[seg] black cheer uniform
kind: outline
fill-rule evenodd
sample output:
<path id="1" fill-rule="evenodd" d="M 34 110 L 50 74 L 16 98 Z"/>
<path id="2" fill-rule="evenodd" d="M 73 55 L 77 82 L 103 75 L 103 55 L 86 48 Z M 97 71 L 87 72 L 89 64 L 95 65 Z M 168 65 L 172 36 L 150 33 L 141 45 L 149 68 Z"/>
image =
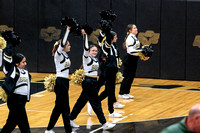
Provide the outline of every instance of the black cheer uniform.
<path id="1" fill-rule="evenodd" d="M 100 70 L 99 83 L 99 87 L 101 87 L 105 82 L 105 89 L 99 96 L 99 98 L 101 101 L 108 97 L 108 109 L 110 113 L 110 114 L 114 112 L 113 104 L 116 102 L 115 89 L 116 74 L 118 70 L 119 57 L 117 48 L 116 44 L 111 42 L 112 39 L 110 35 L 106 36 L 100 32 L 100 35 L 98 39 L 98 43 L 102 51 L 100 53 Z"/>
<path id="2" fill-rule="evenodd" d="M 141 45 L 139 41 L 134 34 L 130 33 L 127 38 L 126 41 L 127 54 L 125 56 L 123 60 L 124 69 L 123 74 L 124 78 L 122 82 L 120 87 L 120 91 L 119 93 L 120 95 L 129 94 L 130 92 L 131 86 L 135 76 L 136 72 L 137 64 L 139 56 L 133 54 L 136 53 L 141 52 Z"/>
<path id="3" fill-rule="evenodd" d="M 67 41 L 68 36 L 70 31 L 67 28 L 63 41 L 62 40 L 54 56 L 54 60 L 56 68 L 56 81 L 54 89 L 56 96 L 55 105 L 51 115 L 50 120 L 48 125 L 47 130 L 51 130 L 55 125 L 60 115 L 61 113 L 62 115 L 64 126 L 66 133 L 70 133 L 72 130 L 70 124 L 69 116 L 70 112 L 69 101 L 69 96 L 68 92 L 69 88 L 69 70 L 71 63 L 68 54 L 62 50 Z"/>
<path id="4" fill-rule="evenodd" d="M 83 63 L 83 67 L 85 74 L 86 75 L 84 80 L 82 83 L 82 89 L 83 89 L 71 113 L 70 118 L 72 120 L 76 119 L 76 118 L 81 111 L 84 106 L 86 105 L 87 101 L 89 101 L 100 122 L 102 125 L 106 123 L 106 120 L 103 113 L 100 100 L 99 101 L 98 93 L 99 89 L 98 88 L 98 83 L 97 78 L 91 77 L 89 76 L 97 76 L 97 72 L 99 67 L 98 59 L 91 56 L 90 56 L 88 52 L 89 48 L 87 35 L 85 35 L 83 36 L 84 40 L 84 44 Z"/>
<path id="5" fill-rule="evenodd" d="M 16 67 L 15 64 L 12 63 L 12 55 L 11 57 L 12 51 L 12 46 L 9 44 L 7 44 L 7 46 L 4 50 L 4 54 L 3 58 L 5 62 L 5 66 L 3 67 L 3 71 L 6 75 L 6 78 L 2 85 L 2 87 L 6 92 L 8 94 L 7 105 L 9 109 L 9 112 L 8 117 L 6 123 L 3 127 L 1 131 L 1 133 L 11 133 L 18 124 L 19 130 L 20 128 L 21 133 L 30 133 L 30 128 L 26 111 L 25 107 L 26 103 L 26 102 L 30 100 L 30 82 L 31 76 L 30 76 L 28 71 L 27 70 Z"/>

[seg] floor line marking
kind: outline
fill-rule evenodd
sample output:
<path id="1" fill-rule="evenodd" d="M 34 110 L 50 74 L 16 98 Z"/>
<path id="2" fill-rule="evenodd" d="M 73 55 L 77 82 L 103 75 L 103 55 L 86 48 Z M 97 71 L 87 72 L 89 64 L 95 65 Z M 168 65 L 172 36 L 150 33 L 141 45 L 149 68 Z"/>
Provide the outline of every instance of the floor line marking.
<path id="1" fill-rule="evenodd" d="M 93 133 L 102 129 L 104 128 L 102 127 L 100 127 L 94 130 L 89 132 L 89 133 Z"/>

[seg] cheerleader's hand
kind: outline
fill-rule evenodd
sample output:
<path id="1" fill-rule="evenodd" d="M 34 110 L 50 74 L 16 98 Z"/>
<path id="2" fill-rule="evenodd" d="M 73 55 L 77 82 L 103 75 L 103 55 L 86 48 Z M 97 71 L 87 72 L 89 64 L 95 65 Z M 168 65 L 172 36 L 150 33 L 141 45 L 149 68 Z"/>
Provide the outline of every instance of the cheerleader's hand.
<path id="1" fill-rule="evenodd" d="M 71 28 L 70 26 L 66 25 L 68 30 L 72 29 Z"/>
<path id="2" fill-rule="evenodd" d="M 86 34 L 85 30 L 83 29 L 81 29 L 81 31 L 82 35 Z"/>

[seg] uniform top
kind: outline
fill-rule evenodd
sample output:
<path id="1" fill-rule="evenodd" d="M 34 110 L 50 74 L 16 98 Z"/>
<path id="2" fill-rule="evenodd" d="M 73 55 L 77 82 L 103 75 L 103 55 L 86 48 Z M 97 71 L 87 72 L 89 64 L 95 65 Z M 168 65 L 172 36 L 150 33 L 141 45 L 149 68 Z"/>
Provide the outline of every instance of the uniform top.
<path id="1" fill-rule="evenodd" d="M 16 83 L 16 86 L 14 92 L 16 94 L 24 95 L 27 96 L 27 100 L 31 99 L 30 98 L 30 83 L 28 71 L 24 69 L 17 68 L 19 71 L 19 77 Z"/>
<path id="2" fill-rule="evenodd" d="M 69 69 L 71 65 L 71 62 L 67 53 L 63 51 L 63 46 L 66 44 L 68 36 L 70 31 L 67 29 L 63 40 L 59 45 L 57 50 L 54 56 L 54 60 L 56 68 L 56 77 L 69 78 Z"/>
<path id="3" fill-rule="evenodd" d="M 105 35 L 100 32 L 100 35 L 98 39 L 98 43 L 101 48 L 103 52 L 106 56 L 108 58 L 115 58 L 111 61 L 113 62 L 109 62 L 109 66 L 116 66 L 116 68 L 119 64 L 119 52 L 118 52 L 116 44 L 111 42 L 111 38 L 110 37 L 106 37 Z"/>
<path id="4" fill-rule="evenodd" d="M 21 95 L 27 96 L 27 101 L 31 100 L 30 99 L 30 77 L 28 70 L 23 69 L 16 67 L 13 63 L 12 52 L 12 45 L 9 45 L 9 46 L 5 48 L 5 52 L 4 53 L 3 58 L 5 62 L 5 64 L 3 68 L 3 72 L 4 72 L 6 76 L 5 83 L 5 87 L 8 89 L 12 89 L 13 91 L 13 93 Z M 13 85 L 8 85 L 8 84 L 12 84 Z"/>
<path id="5" fill-rule="evenodd" d="M 139 48 L 141 48 L 141 45 L 139 41 L 134 34 L 130 33 L 127 38 L 126 40 L 126 44 L 127 52 L 128 54 L 137 53 L 143 51 Z"/>
<path id="6" fill-rule="evenodd" d="M 89 49 L 88 38 L 86 33 L 84 36 L 83 34 L 83 41 L 84 39 L 83 44 L 84 44 L 83 47 L 84 45 L 83 60 L 83 67 L 85 74 L 85 75 L 90 76 L 90 75 L 95 76 L 97 76 L 98 72 L 99 64 L 97 58 L 90 56 L 89 52 L 88 54 Z"/>

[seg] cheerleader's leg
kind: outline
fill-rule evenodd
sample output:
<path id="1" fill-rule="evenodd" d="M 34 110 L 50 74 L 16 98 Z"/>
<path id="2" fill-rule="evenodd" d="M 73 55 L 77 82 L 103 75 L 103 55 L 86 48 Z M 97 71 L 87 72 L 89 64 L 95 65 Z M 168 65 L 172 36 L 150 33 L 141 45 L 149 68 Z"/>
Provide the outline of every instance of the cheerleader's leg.
<path id="1" fill-rule="evenodd" d="M 62 82 L 63 87 L 61 88 L 63 88 L 60 93 L 59 95 L 60 97 L 60 101 L 62 104 L 61 111 L 64 125 L 65 131 L 66 132 L 71 132 L 72 130 L 70 124 L 70 118 L 69 120 L 70 113 L 69 100 L 69 96 L 68 92 L 69 88 L 69 80 L 67 79 L 63 79 Z"/>
<path id="2" fill-rule="evenodd" d="M 114 111 L 113 105 L 116 101 L 115 90 L 115 82 L 116 78 L 117 68 L 110 68 L 112 69 L 107 69 L 105 72 L 106 82 L 106 86 L 108 89 L 107 88 L 108 92 L 108 109 L 110 113 L 113 113 Z"/>
<path id="3" fill-rule="evenodd" d="M 98 96 L 98 87 L 96 86 L 97 82 L 98 81 L 94 79 L 92 78 L 90 79 L 92 83 L 88 86 L 86 86 L 82 89 L 85 89 L 87 92 L 87 96 L 90 103 L 92 107 L 92 108 L 96 114 L 99 120 L 99 121 L 102 125 L 106 123 L 106 120 L 104 114 L 102 110 L 101 102 Z"/>
<path id="4" fill-rule="evenodd" d="M 1 133 L 11 133 L 15 128 L 17 124 L 16 121 L 16 112 L 15 114 L 14 110 L 10 110 L 6 124 L 4 125 L 1 131 Z"/>
<path id="5" fill-rule="evenodd" d="M 21 132 L 22 133 L 30 133 L 30 128 L 27 115 L 25 108 L 25 103 L 21 103 L 18 110 L 18 125 Z"/>
<path id="6" fill-rule="evenodd" d="M 88 100 L 87 96 L 87 92 L 83 89 L 75 105 L 74 106 L 70 115 L 70 120 L 72 120 L 76 119 L 78 115 L 86 104 Z M 82 84 L 84 84 L 85 80 L 84 80 Z"/>

